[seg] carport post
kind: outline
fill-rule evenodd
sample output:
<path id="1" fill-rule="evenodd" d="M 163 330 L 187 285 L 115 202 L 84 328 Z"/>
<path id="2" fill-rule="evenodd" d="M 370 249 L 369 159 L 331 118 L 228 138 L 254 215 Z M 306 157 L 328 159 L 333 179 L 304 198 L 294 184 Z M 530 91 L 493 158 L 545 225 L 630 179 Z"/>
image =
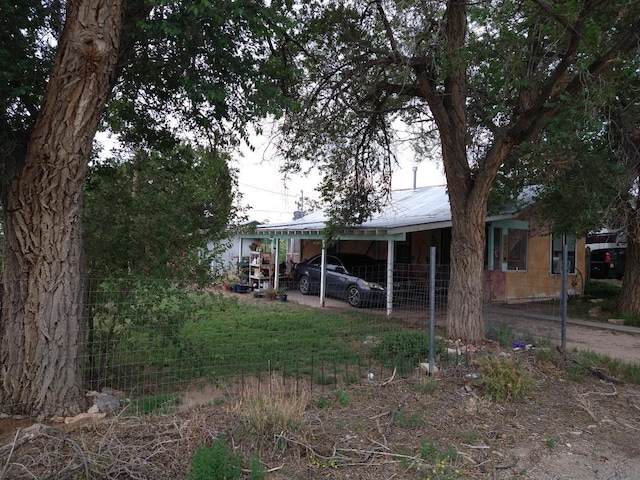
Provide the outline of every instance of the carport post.
<path id="1" fill-rule="evenodd" d="M 326 242 L 323 238 L 322 242 L 321 263 L 321 270 L 320 293 L 320 306 L 323 307 L 325 306 L 326 282 L 326 269 L 327 271 L 326 265 L 327 259 Z"/>
<path id="2" fill-rule="evenodd" d="M 275 253 L 272 257 L 272 262 L 274 262 L 274 275 L 273 288 L 276 289 L 279 287 L 279 239 L 275 236 L 272 241 L 275 242 Z"/>
<path id="3" fill-rule="evenodd" d="M 392 314 L 393 304 L 393 278 L 394 274 L 393 270 L 394 260 L 394 248 L 395 242 L 392 240 L 388 240 L 387 267 L 387 296 L 386 300 L 387 304 L 387 316 L 390 316 Z"/>

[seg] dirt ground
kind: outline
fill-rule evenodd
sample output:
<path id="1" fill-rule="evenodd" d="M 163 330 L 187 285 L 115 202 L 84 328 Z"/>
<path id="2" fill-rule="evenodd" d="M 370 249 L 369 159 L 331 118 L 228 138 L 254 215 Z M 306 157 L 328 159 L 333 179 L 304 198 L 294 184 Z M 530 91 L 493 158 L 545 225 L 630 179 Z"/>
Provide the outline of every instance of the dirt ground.
<path id="1" fill-rule="evenodd" d="M 486 398 L 474 378 L 480 372 L 475 357 L 466 364 L 427 377 L 419 371 L 407 378 L 366 378 L 346 387 L 297 385 L 295 396 L 275 378 L 263 385 L 232 384 L 193 388 L 184 395 L 179 406 L 169 414 L 134 418 L 126 413 L 73 424 L 6 420 L 0 423 L 0 479 L 186 479 L 196 447 L 224 435 L 234 452 L 242 454 L 243 478 L 265 478 L 269 480 L 370 479 L 432 480 L 439 479 L 573 479 L 577 480 L 640 479 L 640 386 L 606 382 L 584 370 L 578 378 L 567 373 L 565 357 L 556 354 L 536 355 L 536 351 L 517 352 L 502 350 L 490 341 L 479 348 L 481 353 L 515 356 L 531 376 L 535 387 L 527 398 L 499 402 Z M 568 348 L 582 348 L 640 364 L 640 335 L 577 325 L 569 325 L 567 335 Z M 251 474 L 250 459 L 258 454 L 264 475 Z M 277 423 L 278 415 L 297 420 L 287 424 Z M 258 405 L 274 407 L 270 410 L 259 410 Z"/>
<path id="2" fill-rule="evenodd" d="M 194 389 L 184 396 L 181 406 L 170 414 L 141 418 L 122 415 L 69 425 L 47 423 L 8 429 L 6 422 L 0 439 L 1 479 L 182 479 L 187 477 L 195 448 L 225 434 L 234 450 L 242 454 L 245 478 L 290 479 L 540 479 L 637 479 L 640 471 L 640 386 L 606 383 L 588 373 L 578 382 L 568 377 L 559 357 L 552 361 L 541 360 L 531 352 L 515 354 L 534 380 L 535 388 L 526 400 L 498 402 L 485 398 L 471 377 L 479 371 L 474 365 L 448 370 L 430 378 L 417 373 L 409 378 L 365 379 L 344 389 L 332 387 L 301 388 L 293 398 L 276 380 L 252 390 L 268 397 L 263 404 L 276 406 L 293 418 L 291 400 L 301 411 L 300 421 L 287 427 L 256 429 L 256 404 L 248 392 L 232 385 Z M 265 477 L 250 477 L 249 459 L 258 453 Z M 272 410 L 259 413 L 271 419 Z M 497 354 L 496 346 L 486 345 Z"/>

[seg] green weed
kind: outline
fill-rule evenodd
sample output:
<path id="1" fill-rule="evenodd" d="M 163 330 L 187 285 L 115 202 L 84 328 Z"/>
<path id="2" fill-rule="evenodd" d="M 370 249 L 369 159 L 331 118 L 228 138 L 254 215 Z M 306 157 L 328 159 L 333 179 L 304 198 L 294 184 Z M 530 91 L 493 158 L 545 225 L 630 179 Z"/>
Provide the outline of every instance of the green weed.
<path id="1" fill-rule="evenodd" d="M 430 343 L 428 334 L 421 332 L 415 332 L 396 330 L 387 333 L 380 338 L 378 343 L 372 347 L 371 353 L 374 359 L 391 368 L 396 368 L 399 374 L 404 374 L 414 371 L 418 364 L 425 359 L 429 358 L 429 349 Z M 444 344 L 441 340 L 437 340 L 434 345 L 435 349 L 434 355 L 441 353 L 444 349 Z"/>
<path id="2" fill-rule="evenodd" d="M 347 406 L 349 403 L 349 399 L 348 395 L 344 389 L 339 389 L 337 393 L 337 397 L 339 405 L 343 406 Z"/>
<path id="3" fill-rule="evenodd" d="M 527 371 L 523 370 L 518 361 L 511 357 L 491 356 L 480 357 L 481 371 L 482 375 L 478 382 L 486 395 L 500 401 L 504 401 L 508 399 L 516 399 L 527 396 L 531 392 L 533 385 L 533 380 Z"/>
<path id="4" fill-rule="evenodd" d="M 430 480 L 459 479 L 463 478 L 462 473 L 455 464 L 458 458 L 458 454 L 457 450 L 453 445 L 443 450 L 437 447 L 433 440 L 429 439 L 428 441 L 422 440 L 420 444 L 419 450 L 421 458 L 426 462 L 432 465 L 426 477 L 422 477 Z"/>
<path id="5" fill-rule="evenodd" d="M 492 325 L 488 328 L 487 333 L 487 337 L 496 340 L 501 346 L 506 347 L 510 347 L 515 339 L 515 335 L 511 327 L 505 324 L 499 324 L 497 325 Z"/>
<path id="6" fill-rule="evenodd" d="M 330 407 L 330 403 L 327 397 L 323 395 L 318 398 L 316 405 L 318 409 L 325 409 Z"/>
<path id="7" fill-rule="evenodd" d="M 168 414 L 173 408 L 173 407 L 179 403 L 180 397 L 174 394 L 161 394 L 136 400 L 133 405 L 133 411 L 139 414 Z"/>
<path id="8" fill-rule="evenodd" d="M 213 479 L 230 480 L 235 480 L 240 479 L 242 474 L 241 463 L 241 456 L 238 454 L 234 454 L 225 437 L 219 437 L 214 440 L 210 446 L 202 445 L 198 446 L 191 461 L 191 467 L 188 474 L 188 480 L 209 480 Z"/>
<path id="9" fill-rule="evenodd" d="M 251 480 L 266 480 L 266 473 L 267 473 L 265 468 L 260 461 L 259 455 L 256 453 L 250 458 L 250 464 Z"/>

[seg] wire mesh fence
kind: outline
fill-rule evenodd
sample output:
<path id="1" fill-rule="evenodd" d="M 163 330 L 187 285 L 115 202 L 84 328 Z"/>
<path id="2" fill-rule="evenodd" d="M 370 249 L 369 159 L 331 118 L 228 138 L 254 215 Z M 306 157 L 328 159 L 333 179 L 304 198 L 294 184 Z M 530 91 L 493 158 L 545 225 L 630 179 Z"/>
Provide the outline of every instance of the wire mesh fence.
<path id="1" fill-rule="evenodd" d="M 439 268 L 435 288 L 430 291 L 424 267 L 404 266 L 393 280 L 403 282 L 404 287 L 389 317 L 385 308 L 352 308 L 343 300 L 337 299 L 339 308 L 320 309 L 312 307 L 319 297 L 299 295 L 295 283 L 289 283 L 289 301 L 285 303 L 254 296 L 252 292 L 236 293 L 218 288 L 195 288 L 164 281 L 112 280 L 88 283 L 86 330 L 78 335 L 85 341 L 84 378 L 86 389 L 98 391 L 108 388 L 122 392 L 144 411 L 146 399 L 155 399 L 159 402 L 170 402 L 174 393 L 205 384 L 221 386 L 277 376 L 294 389 L 327 389 L 359 382 L 378 381 L 394 376 L 422 376 L 426 374 L 424 363 L 429 359 L 429 297 L 435 295 L 434 321 L 437 328 L 434 357 L 439 368 L 456 368 L 465 364 L 465 357 L 445 335 L 449 275 L 445 267 Z M 509 303 L 486 303 L 484 314 L 487 335 L 505 342 L 518 341 L 529 343 L 558 342 L 560 338 L 560 298 L 533 301 L 525 298 Z"/>

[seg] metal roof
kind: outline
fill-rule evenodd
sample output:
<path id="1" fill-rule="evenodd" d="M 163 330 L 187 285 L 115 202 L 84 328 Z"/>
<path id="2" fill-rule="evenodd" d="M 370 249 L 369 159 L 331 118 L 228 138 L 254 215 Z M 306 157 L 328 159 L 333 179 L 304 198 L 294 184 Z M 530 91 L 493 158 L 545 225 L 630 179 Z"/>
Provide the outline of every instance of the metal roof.
<path id="1" fill-rule="evenodd" d="M 364 236 L 373 235 L 380 237 L 403 239 L 406 233 L 414 231 L 430 230 L 451 227 L 451 212 L 446 185 L 442 185 L 403 190 L 391 191 L 390 200 L 380 212 L 373 214 L 369 220 L 361 224 L 348 227 L 339 238 L 360 238 Z M 262 224 L 257 227 L 257 232 L 262 235 L 313 238 L 322 238 L 322 233 L 328 218 L 324 210 L 319 210 L 296 220 L 282 223 Z M 486 220 L 509 218 L 513 218 L 518 210 L 514 207 L 506 208 L 501 215 L 495 216 Z"/>

